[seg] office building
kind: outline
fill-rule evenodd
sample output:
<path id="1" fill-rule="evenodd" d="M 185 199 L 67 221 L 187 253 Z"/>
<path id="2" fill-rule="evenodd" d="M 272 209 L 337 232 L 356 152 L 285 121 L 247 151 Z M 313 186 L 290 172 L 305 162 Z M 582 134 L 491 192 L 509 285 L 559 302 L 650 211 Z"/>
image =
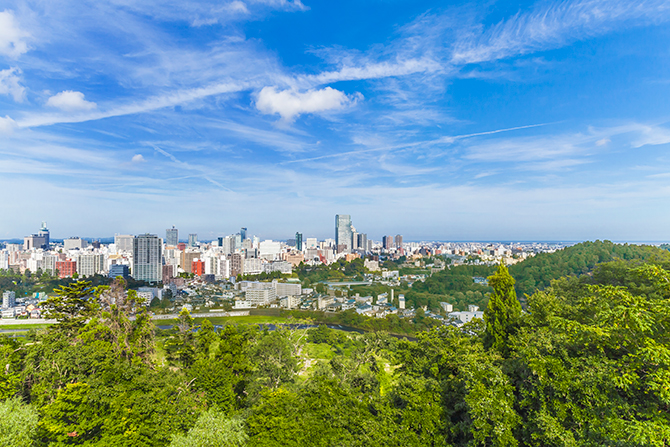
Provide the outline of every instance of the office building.
<path id="1" fill-rule="evenodd" d="M 188 246 L 191 247 L 196 247 L 198 244 L 197 234 L 189 234 L 188 239 Z"/>
<path id="2" fill-rule="evenodd" d="M 71 237 L 64 240 L 64 249 L 67 250 L 77 249 L 81 250 L 87 247 L 88 246 L 88 242 L 79 237 Z"/>
<path id="3" fill-rule="evenodd" d="M 247 239 L 247 229 L 246 227 L 242 227 L 240 231 L 240 236 L 242 241 L 245 241 L 243 240 Z"/>
<path id="4" fill-rule="evenodd" d="M 122 277 L 126 280 L 129 276 L 129 269 L 128 265 L 119 264 L 115 264 L 110 267 L 108 275 L 111 278 Z"/>
<path id="5" fill-rule="evenodd" d="M 149 282 L 160 282 L 162 278 L 162 249 L 163 241 L 157 235 L 147 234 L 134 237 L 133 244 L 133 265 L 131 273 L 134 279 Z"/>
<path id="6" fill-rule="evenodd" d="M 302 251 L 302 245 L 303 237 L 302 233 L 296 232 L 295 239 L 295 245 L 298 251 Z"/>
<path id="7" fill-rule="evenodd" d="M 167 246 L 171 246 L 176 247 L 178 243 L 178 229 L 176 229 L 173 225 L 171 229 L 166 229 L 166 236 L 165 243 Z"/>
<path id="8" fill-rule="evenodd" d="M 402 248 L 403 243 L 403 239 L 402 235 L 398 234 L 395 237 L 395 247 L 398 248 Z"/>
<path id="9" fill-rule="evenodd" d="M 115 235 L 114 242 L 116 249 L 117 253 L 120 252 L 125 252 L 132 253 L 133 249 L 133 245 L 134 237 L 133 235 Z"/>
<path id="10" fill-rule="evenodd" d="M 49 231 L 46 227 L 46 222 L 42 222 L 42 225 L 40 230 L 37 234 L 33 234 L 24 238 L 24 242 L 23 249 L 26 251 L 40 248 L 45 250 L 49 248 Z"/>
<path id="11" fill-rule="evenodd" d="M 365 251 L 368 251 L 368 245 L 367 234 L 363 233 L 358 233 L 357 236 L 357 249 Z"/>
<path id="12" fill-rule="evenodd" d="M 384 236 L 383 239 L 383 249 L 384 249 L 388 250 L 392 248 L 393 244 L 393 238 L 390 236 Z"/>
<path id="13" fill-rule="evenodd" d="M 351 219 L 350 215 L 339 215 L 339 214 L 335 216 L 335 244 L 340 252 L 340 247 L 344 247 L 342 251 L 350 250 L 353 246 L 352 236 L 353 232 L 352 226 Z"/>

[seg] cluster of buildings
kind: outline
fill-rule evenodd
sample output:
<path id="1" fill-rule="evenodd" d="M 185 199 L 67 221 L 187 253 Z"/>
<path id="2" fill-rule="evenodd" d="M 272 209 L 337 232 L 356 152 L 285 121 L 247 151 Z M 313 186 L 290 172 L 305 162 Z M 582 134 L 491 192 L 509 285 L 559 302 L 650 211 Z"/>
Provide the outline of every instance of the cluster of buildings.
<path id="1" fill-rule="evenodd" d="M 241 275 L 255 275 L 266 273 L 290 274 L 300 262 L 308 265 L 329 264 L 341 259 L 348 261 L 363 257 L 365 267 L 374 274 L 370 278 L 392 286 L 402 280 L 411 282 L 426 279 L 420 275 L 399 277 L 399 271 L 380 268 L 383 261 L 389 259 L 405 259 L 399 267 L 417 267 L 435 272 L 444 269 L 447 264 L 504 262 L 511 264 L 539 252 L 551 252 L 563 246 L 553 244 L 426 242 L 404 242 L 402 235 L 384 236 L 381 241 L 374 241 L 354 228 L 350 215 L 335 215 L 335 237 L 322 240 L 296 232 L 295 238 L 284 241 L 262 240 L 249 234 L 245 226 L 237 233 L 204 242 L 198 240 L 197 234 L 190 234 L 182 243 L 177 227 L 167 228 L 164 239 L 155 234 L 115 235 L 113 243 L 105 244 L 73 236 L 57 243 L 51 240 L 49 230 L 44 222 L 38 232 L 24 238 L 23 244 L 7 243 L 0 251 L 0 269 L 11 269 L 21 273 L 29 271 L 34 274 L 46 273 L 63 278 L 99 275 L 130 277 L 153 285 L 137 290 L 148 304 L 154 298 L 161 298 L 168 289 L 173 298 L 191 282 L 205 284 L 227 279 L 234 284 L 234 291 L 230 293 L 235 309 L 270 305 L 291 308 L 308 308 L 330 311 L 354 309 L 361 314 L 378 317 L 394 313 L 403 314 L 410 312 L 404 305 L 404 297 L 366 297 L 344 298 L 314 294 L 311 289 L 302 289 L 298 279 L 266 282 L 239 281 Z M 20 304 L 9 290 L 3 298 L 3 317 L 39 315 L 39 296 L 21 298 Z M 464 323 L 477 316 L 477 309 L 459 313 L 445 308 L 445 313 L 453 319 Z M 155 287 L 161 282 L 165 288 Z"/>
<path id="2" fill-rule="evenodd" d="M 27 318 L 40 318 L 41 316 L 40 303 L 46 300 L 47 296 L 43 293 L 34 293 L 31 297 L 17 298 L 14 291 L 4 291 L 2 295 L 2 301 L 1 316 L 3 319 L 7 319 L 20 317 Z"/>

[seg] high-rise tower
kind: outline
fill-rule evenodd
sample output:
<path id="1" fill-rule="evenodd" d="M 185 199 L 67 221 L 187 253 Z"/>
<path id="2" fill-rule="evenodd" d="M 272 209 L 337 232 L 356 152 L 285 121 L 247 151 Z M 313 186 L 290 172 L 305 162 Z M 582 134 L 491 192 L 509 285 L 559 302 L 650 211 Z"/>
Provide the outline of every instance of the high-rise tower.
<path id="1" fill-rule="evenodd" d="M 166 229 L 166 233 L 165 244 L 168 246 L 172 246 L 176 247 L 178 243 L 178 229 L 175 228 L 173 225 L 171 229 Z"/>
<path id="2" fill-rule="evenodd" d="M 353 235 L 351 219 L 351 215 L 339 215 L 339 214 L 335 216 L 335 234 L 336 244 L 338 247 L 342 246 L 346 246 L 346 250 L 350 250 L 353 245 L 352 237 Z"/>
<path id="3" fill-rule="evenodd" d="M 163 241 L 156 235 L 144 234 L 136 236 L 133 240 L 133 266 L 131 274 L 134 279 L 150 282 L 160 282 L 162 279 L 162 247 Z"/>

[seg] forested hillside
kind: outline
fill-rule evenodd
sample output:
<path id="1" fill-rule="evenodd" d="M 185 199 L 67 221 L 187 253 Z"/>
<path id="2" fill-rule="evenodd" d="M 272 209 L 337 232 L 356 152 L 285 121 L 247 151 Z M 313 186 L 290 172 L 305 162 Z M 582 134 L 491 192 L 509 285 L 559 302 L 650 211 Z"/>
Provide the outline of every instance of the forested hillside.
<path id="1" fill-rule="evenodd" d="M 398 340 L 381 333 L 352 334 L 326 329 L 266 331 L 252 325 L 228 325 L 217 331 L 207 320 L 198 328 L 187 312 L 182 312 L 175 330 L 157 331 L 147 314 L 128 319 L 134 296 L 119 282 L 95 289 L 83 282 L 64 287 L 48 304 L 60 323 L 24 339 L 0 338 L 0 446 L 86 445 L 97 446 L 664 446 L 670 444 L 670 273 L 658 264 L 619 260 L 597 265 L 592 275 L 560 279 L 528 299 L 528 312 L 522 312 L 515 298 L 514 280 L 503 265 L 490 277 L 491 303 L 484 318 L 460 328 L 441 326 L 419 334 L 417 341 Z"/>
<path id="2" fill-rule="evenodd" d="M 525 306 L 525 296 L 548 287 L 552 280 L 571 275 L 578 276 L 592 272 L 596 265 L 617 259 L 628 260 L 652 261 L 663 265 L 670 264 L 670 252 L 654 246 L 621 244 L 615 244 L 609 241 L 597 241 L 580 243 L 552 253 L 540 253 L 508 268 L 516 280 L 516 291 Z M 424 283 L 416 282 L 407 296 L 412 305 L 428 305 L 432 308 L 437 309 L 441 300 L 453 304 L 455 309 L 464 310 L 468 304 L 478 305 L 482 309 L 486 307 L 491 288 L 474 282 L 472 278 L 476 276 L 485 277 L 493 273 L 496 267 L 482 266 L 461 265 L 433 274 Z"/>
<path id="3" fill-rule="evenodd" d="M 596 241 L 594 242 L 583 242 L 552 253 L 541 253 L 520 263 L 510 266 L 510 271 L 517 281 L 516 288 L 518 295 L 531 294 L 537 289 L 541 290 L 549 286 L 552 280 L 571 275 L 580 275 L 590 272 L 598 264 L 616 259 L 629 260 L 649 260 L 662 263 L 670 263 L 670 252 L 657 247 L 645 245 L 616 244 L 609 241 Z"/>

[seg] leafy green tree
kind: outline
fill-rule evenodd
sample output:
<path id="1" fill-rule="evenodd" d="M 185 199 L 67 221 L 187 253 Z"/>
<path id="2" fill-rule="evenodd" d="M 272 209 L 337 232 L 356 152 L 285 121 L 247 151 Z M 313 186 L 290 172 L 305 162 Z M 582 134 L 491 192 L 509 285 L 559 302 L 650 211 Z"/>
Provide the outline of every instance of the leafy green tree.
<path id="1" fill-rule="evenodd" d="M 20 398 L 16 397 L 0 401 L 0 446 L 5 447 L 29 447 L 33 445 L 37 434 L 37 425 L 39 417 L 37 410 L 33 407 L 24 403 Z"/>
<path id="2" fill-rule="evenodd" d="M 183 435 L 175 435 L 169 447 L 244 447 L 248 438 L 245 432 L 243 420 L 236 418 L 227 418 L 225 414 L 216 409 L 210 409 L 199 417 L 194 427 L 189 430 L 187 434 Z"/>
<path id="3" fill-rule="evenodd" d="M 5 335 L 0 335 L 0 365 L 0 401 L 15 396 L 20 390 L 22 365 L 26 350 L 18 340 L 9 337 Z"/>
<path id="4" fill-rule="evenodd" d="M 486 323 L 486 345 L 491 347 L 503 353 L 507 348 L 506 344 L 510 335 L 518 324 L 519 318 L 521 314 L 521 305 L 516 296 L 514 286 L 515 282 L 504 263 L 500 263 L 497 272 L 488 278 L 488 282 L 494 290 L 489 299 L 488 305 L 484 313 L 484 319 Z"/>
<path id="5" fill-rule="evenodd" d="M 91 282 L 85 281 L 78 281 L 69 285 L 64 285 L 54 290 L 54 294 L 49 297 L 43 306 L 46 318 L 55 319 L 58 321 L 57 329 L 69 335 L 73 334 L 85 324 L 86 319 L 90 317 L 95 305 L 94 295 L 95 291 L 91 286 Z"/>
<path id="6" fill-rule="evenodd" d="M 168 360 L 178 363 L 185 367 L 192 365 L 196 357 L 196 342 L 194 332 L 194 320 L 187 309 L 183 308 L 180 312 L 177 319 L 177 332 L 172 336 L 166 340 L 164 345 Z"/>

